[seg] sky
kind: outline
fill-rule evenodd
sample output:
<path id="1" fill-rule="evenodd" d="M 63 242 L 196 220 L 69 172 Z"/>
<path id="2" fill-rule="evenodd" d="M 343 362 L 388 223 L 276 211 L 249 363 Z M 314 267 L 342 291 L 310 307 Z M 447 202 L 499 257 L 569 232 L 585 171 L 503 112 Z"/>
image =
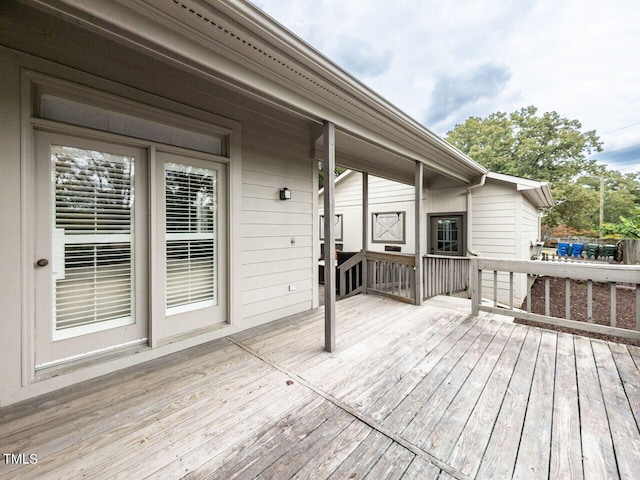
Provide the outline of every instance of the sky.
<path id="1" fill-rule="evenodd" d="M 640 0 L 634 0 L 253 0 L 255 5 L 366 85 L 435 133 L 442 136 L 470 116 L 485 117 L 496 111 L 512 112 L 529 105 L 537 106 L 539 113 L 555 111 L 563 117 L 580 120 L 583 131 L 595 130 L 603 143 L 603 151 L 590 156 L 625 174 L 640 171 Z"/>

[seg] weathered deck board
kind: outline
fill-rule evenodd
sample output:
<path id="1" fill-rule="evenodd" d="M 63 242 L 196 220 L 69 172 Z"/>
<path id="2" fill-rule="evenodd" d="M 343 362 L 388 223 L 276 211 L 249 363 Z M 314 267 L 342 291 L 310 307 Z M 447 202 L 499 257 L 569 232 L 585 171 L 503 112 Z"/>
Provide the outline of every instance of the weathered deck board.
<path id="1" fill-rule="evenodd" d="M 610 429 L 598 376 L 596 365 L 590 341 L 586 338 L 576 337 L 574 341 L 576 353 L 576 360 L 578 384 L 578 389 L 580 401 L 581 431 L 584 475 L 585 479 L 615 479 L 619 477 Z"/>
<path id="2" fill-rule="evenodd" d="M 337 436 L 321 454 L 315 456 L 291 478 L 298 480 L 313 480 L 317 478 L 326 478 L 330 476 L 367 436 L 371 433 L 372 429 L 363 423 L 354 421 Z"/>
<path id="3" fill-rule="evenodd" d="M 516 459 L 533 377 L 541 336 L 541 332 L 536 329 L 530 329 L 525 341 L 501 406 L 500 412 L 492 427 L 492 432 L 489 443 L 482 457 L 476 479 L 511 478 Z"/>
<path id="4" fill-rule="evenodd" d="M 428 437 L 423 438 L 420 442 L 421 447 L 440 459 L 447 459 L 450 455 L 456 442 L 464 429 L 468 419 L 488 381 L 488 379 L 501 355 L 514 329 L 509 325 L 502 325 L 482 355 L 482 361 L 478 361 L 469 375 L 455 395 L 451 402 L 438 420 Z M 430 423 L 435 423 L 435 418 Z M 428 425 L 429 421 L 423 424 Z"/>
<path id="5" fill-rule="evenodd" d="M 529 400 L 513 475 L 513 479 L 548 478 L 551 443 L 554 383 L 548 380 L 554 378 L 557 337 L 555 332 L 543 331 L 529 396 Z"/>
<path id="6" fill-rule="evenodd" d="M 372 395 L 372 405 L 365 410 L 366 414 L 379 421 L 387 417 L 390 413 L 394 411 L 399 404 L 405 400 L 432 370 L 449 352 L 457 342 L 461 338 L 474 326 L 477 321 L 475 318 L 467 318 L 460 323 L 455 330 L 445 337 L 441 339 L 440 343 L 417 363 L 413 369 L 405 374 L 400 380 L 383 391 L 377 397 Z"/>
<path id="7" fill-rule="evenodd" d="M 559 333 L 557 347 L 555 385 L 553 412 L 553 422 L 551 443 L 550 478 L 570 478 L 578 480 L 583 479 L 582 456 L 582 450 L 580 440 L 580 424 L 578 390 L 576 379 L 576 369 L 573 336 Z"/>
<path id="8" fill-rule="evenodd" d="M 328 478 L 334 480 L 349 478 L 364 478 L 393 443 L 389 438 L 376 431 L 372 431 L 363 441 Z"/>
<path id="9" fill-rule="evenodd" d="M 394 442 L 369 472 L 365 478 L 373 480 L 384 479 L 394 480 L 395 479 L 401 479 L 409 465 L 416 455 Z"/>
<path id="10" fill-rule="evenodd" d="M 481 319 L 461 338 L 449 352 L 412 391 L 390 414 L 382 423 L 395 430 L 402 432 L 407 428 L 422 409 L 425 403 L 451 375 L 451 373 L 462 360 L 470 349 L 475 345 L 486 327 L 492 330 L 498 329 L 497 325 L 488 325 L 486 320 Z M 403 435 L 410 440 L 415 440 L 409 432 Z"/>
<path id="11" fill-rule="evenodd" d="M 441 470 L 432 464 L 419 457 L 416 456 L 404 473 L 403 480 L 437 480 L 440 474 Z"/>
<path id="12" fill-rule="evenodd" d="M 637 382 L 639 372 L 629 354 L 626 346 L 612 343 L 609 345 L 616 363 L 630 407 L 636 420 L 636 424 L 640 426 L 640 383 Z"/>
<path id="13" fill-rule="evenodd" d="M 597 367 L 606 410 L 609 421 L 617 462 L 620 478 L 625 479 L 637 478 L 637 467 L 640 463 L 640 434 L 625 391 L 615 363 L 608 345 L 603 342 L 592 341 L 592 346 Z"/>
<path id="14" fill-rule="evenodd" d="M 445 298 L 419 308 L 370 295 L 359 295 L 337 303 L 337 351 L 324 353 L 321 310 L 298 315 L 109 376 L 0 411 L 0 452 L 39 454 L 37 465 L 0 464 L 1 478 L 211 478 L 394 478 L 419 479 L 568 478 L 640 478 L 640 378 L 638 349 L 494 320 L 467 316 L 456 301 L 449 310 Z"/>
<path id="15" fill-rule="evenodd" d="M 450 407 L 453 400 L 468 380 L 475 367 L 493 341 L 501 325 L 492 321 L 475 341 L 438 388 L 421 406 L 419 412 L 415 415 L 410 423 L 402 432 L 403 436 L 429 452 L 431 446 L 440 447 L 438 432 L 433 432 L 440 420 L 446 420 L 444 417 Z M 439 450 L 435 457 L 444 458 L 449 455 L 440 455 Z M 496 348 L 502 349 L 503 343 L 499 343 Z"/>
<path id="16" fill-rule="evenodd" d="M 507 388 L 512 377 L 515 365 L 527 335 L 527 330 L 515 328 L 501 356 L 491 374 L 482 393 L 479 398 L 450 455 L 447 463 L 473 478 L 476 474 L 491 434 L 491 430 L 486 426 L 494 424 L 500 410 Z"/>

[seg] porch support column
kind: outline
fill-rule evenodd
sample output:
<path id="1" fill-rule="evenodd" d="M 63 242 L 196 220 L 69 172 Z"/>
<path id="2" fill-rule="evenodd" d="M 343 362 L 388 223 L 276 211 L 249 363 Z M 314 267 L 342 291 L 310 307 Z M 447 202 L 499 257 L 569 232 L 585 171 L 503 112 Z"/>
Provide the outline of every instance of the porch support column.
<path id="1" fill-rule="evenodd" d="M 325 120 L 323 133 L 324 151 L 323 167 L 324 199 L 324 299 L 325 333 L 325 351 L 332 352 L 335 348 L 335 329 L 336 273 L 334 261 L 335 257 L 335 234 L 334 230 L 335 206 L 335 180 L 334 176 L 335 164 L 335 124 Z"/>
<path id="2" fill-rule="evenodd" d="M 415 305 L 422 305 L 423 297 L 422 240 L 423 236 L 422 227 L 423 208 L 422 203 L 423 179 L 423 164 L 416 160 L 415 167 Z"/>
<path id="3" fill-rule="evenodd" d="M 366 253 L 368 249 L 369 216 L 368 197 L 368 175 L 366 172 L 362 172 L 362 252 L 363 256 L 362 271 L 363 293 L 367 294 L 368 281 L 368 277 Z"/>

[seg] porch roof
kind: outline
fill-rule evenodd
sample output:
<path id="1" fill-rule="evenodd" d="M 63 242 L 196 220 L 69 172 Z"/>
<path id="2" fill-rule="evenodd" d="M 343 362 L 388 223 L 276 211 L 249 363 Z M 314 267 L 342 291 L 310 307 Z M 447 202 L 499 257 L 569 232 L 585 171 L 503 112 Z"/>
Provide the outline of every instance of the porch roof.
<path id="1" fill-rule="evenodd" d="M 165 61 L 242 92 L 249 97 L 271 104 L 306 118 L 319 126 L 326 120 L 336 124 L 336 154 L 337 164 L 407 183 L 413 183 L 415 160 L 424 163 L 425 184 L 434 187 L 473 183 L 487 170 L 453 147 L 370 89 L 250 3 L 240 0 L 155 0 L 96 2 L 25 0 L 47 10 L 63 15 L 86 28 L 96 31 L 146 53 L 161 57 Z M 316 138 L 322 135 L 319 127 Z"/>
<path id="2" fill-rule="evenodd" d="M 638 348 L 512 324 L 503 318 L 471 317 L 464 299 L 439 296 L 418 307 L 371 295 L 359 295 L 337 303 L 341 332 L 338 351 L 332 355 L 320 350 L 322 310 L 307 312 L 0 410 L 0 451 L 10 454 L 37 454 L 37 463 L 0 462 L 0 475 L 39 478 L 252 478 L 351 478 L 418 478 L 422 479 L 559 478 L 637 478 L 639 472 L 640 352 Z"/>

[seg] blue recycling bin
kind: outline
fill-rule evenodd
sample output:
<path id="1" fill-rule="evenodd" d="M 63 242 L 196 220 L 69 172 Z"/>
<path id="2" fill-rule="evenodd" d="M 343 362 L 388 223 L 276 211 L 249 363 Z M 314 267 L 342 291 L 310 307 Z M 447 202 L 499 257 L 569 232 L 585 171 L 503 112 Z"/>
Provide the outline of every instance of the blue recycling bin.
<path id="1" fill-rule="evenodd" d="M 557 253 L 561 256 L 568 256 L 570 251 L 570 247 L 569 243 L 560 242 L 558 245 Z"/>
<path id="2" fill-rule="evenodd" d="M 582 254 L 584 248 L 584 244 L 578 243 L 574 243 L 572 246 L 571 251 L 571 255 L 575 258 L 580 258 Z"/>

